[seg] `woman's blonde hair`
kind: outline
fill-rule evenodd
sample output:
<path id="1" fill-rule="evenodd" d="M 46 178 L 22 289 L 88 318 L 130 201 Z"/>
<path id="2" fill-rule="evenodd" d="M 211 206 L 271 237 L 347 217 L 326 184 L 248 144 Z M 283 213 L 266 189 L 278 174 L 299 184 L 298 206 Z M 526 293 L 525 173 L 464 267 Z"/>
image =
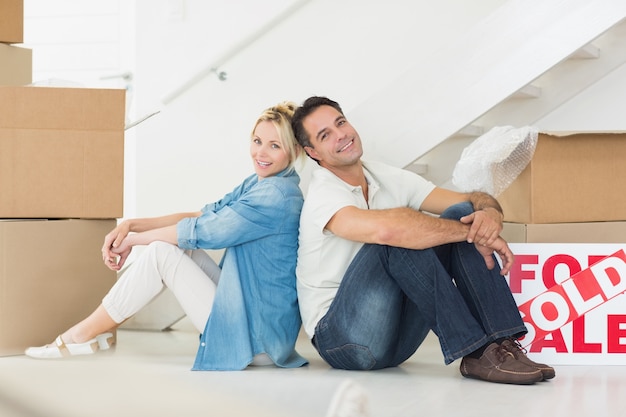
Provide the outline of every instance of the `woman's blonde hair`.
<path id="1" fill-rule="evenodd" d="M 293 168 L 295 163 L 298 159 L 302 159 L 303 153 L 301 147 L 295 138 L 291 125 L 291 120 L 297 106 L 294 102 L 288 101 L 284 101 L 266 109 L 259 117 L 253 127 L 251 135 L 253 136 L 256 128 L 260 122 L 269 121 L 274 125 L 278 133 L 282 145 L 289 158 L 289 167 Z"/>

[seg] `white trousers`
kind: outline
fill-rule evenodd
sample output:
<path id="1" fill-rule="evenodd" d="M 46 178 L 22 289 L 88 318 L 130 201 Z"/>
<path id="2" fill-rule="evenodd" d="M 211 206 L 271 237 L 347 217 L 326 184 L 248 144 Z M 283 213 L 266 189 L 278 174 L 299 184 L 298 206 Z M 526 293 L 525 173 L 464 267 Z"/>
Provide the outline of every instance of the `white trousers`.
<path id="1" fill-rule="evenodd" d="M 166 287 L 170 289 L 180 304 L 182 308 L 198 332 L 203 332 L 212 307 L 221 270 L 208 254 L 202 250 L 186 251 L 168 243 L 157 241 L 147 246 L 143 252 L 122 275 L 103 299 L 102 305 L 113 320 L 119 324 L 132 316 L 146 305 Z"/>

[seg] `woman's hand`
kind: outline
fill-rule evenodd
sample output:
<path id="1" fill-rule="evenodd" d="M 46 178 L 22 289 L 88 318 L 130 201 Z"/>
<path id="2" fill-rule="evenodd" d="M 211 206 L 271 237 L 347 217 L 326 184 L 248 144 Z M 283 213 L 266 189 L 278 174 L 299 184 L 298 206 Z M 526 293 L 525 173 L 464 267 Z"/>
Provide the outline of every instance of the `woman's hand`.
<path id="1" fill-rule="evenodd" d="M 130 232 L 130 222 L 126 221 L 121 222 L 121 223 L 105 236 L 103 250 L 106 246 L 107 249 L 113 247 L 113 248 L 118 247 Z"/>
<path id="2" fill-rule="evenodd" d="M 107 266 L 112 270 L 119 271 L 124 265 L 131 252 L 133 247 L 130 243 L 128 238 L 125 238 L 117 247 L 109 249 L 114 256 Z"/>
<path id="3" fill-rule="evenodd" d="M 121 244 L 126 238 L 130 232 L 130 224 L 126 221 L 121 222 L 121 223 L 105 236 L 103 245 L 101 250 L 104 264 L 109 268 L 117 271 L 121 269 L 132 248 L 131 247 L 127 248 L 127 251 L 121 252 L 114 252 L 114 249 L 119 248 Z"/>

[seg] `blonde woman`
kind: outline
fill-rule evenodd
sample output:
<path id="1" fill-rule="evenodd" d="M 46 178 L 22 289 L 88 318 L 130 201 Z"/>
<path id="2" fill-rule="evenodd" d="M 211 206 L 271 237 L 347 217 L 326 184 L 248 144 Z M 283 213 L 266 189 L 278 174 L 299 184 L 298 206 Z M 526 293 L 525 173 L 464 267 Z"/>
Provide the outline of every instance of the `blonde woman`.
<path id="1" fill-rule="evenodd" d="M 254 124 L 250 142 L 250 154 L 255 172 L 219 201 L 207 205 L 197 212 L 179 213 L 161 217 L 124 220 L 105 237 L 102 253 L 104 262 L 112 270 L 120 271 L 134 246 L 147 245 L 146 249 L 119 279 L 92 314 L 60 335 L 55 342 L 45 346 L 28 348 L 25 354 L 35 358 L 57 358 L 94 353 L 101 349 L 108 349 L 113 342 L 111 332 L 147 304 L 166 286 L 174 293 L 191 322 L 202 335 L 193 370 L 241 370 L 252 364 L 285 367 L 300 367 L 308 362 L 295 351 L 295 344 L 301 324 L 297 300 L 295 274 L 299 218 L 303 200 L 294 164 L 303 154 L 291 131 L 290 121 L 296 107 L 294 103 L 284 102 L 265 110 Z M 225 249 L 218 266 L 203 249 Z"/>

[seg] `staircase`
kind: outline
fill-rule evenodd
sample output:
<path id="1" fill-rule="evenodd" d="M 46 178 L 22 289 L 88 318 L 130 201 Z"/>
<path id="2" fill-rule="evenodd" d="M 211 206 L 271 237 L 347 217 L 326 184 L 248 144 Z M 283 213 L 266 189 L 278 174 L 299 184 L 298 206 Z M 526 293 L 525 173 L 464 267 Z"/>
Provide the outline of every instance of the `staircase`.
<path id="1" fill-rule="evenodd" d="M 450 136 L 420 157 L 404 167 L 419 174 L 440 185 L 452 188 L 451 179 L 455 163 L 459 158 L 464 147 L 468 146 L 473 140 L 495 126 L 511 125 L 516 127 L 535 124 L 543 117 L 626 62 L 626 21 L 622 21 L 594 40 L 581 48 L 527 85 L 523 87 L 482 115 Z"/>
<path id="2" fill-rule="evenodd" d="M 369 144 L 366 155 L 417 172 L 439 185 L 450 186 L 451 173 L 462 149 L 476 137 L 497 125 L 530 125 L 626 62 L 626 1 L 565 0 L 548 2 L 513 0 L 506 3 L 472 29 L 464 38 L 432 57 L 427 57 L 401 77 L 349 112 L 350 119 L 357 126 L 366 125 L 368 137 L 378 138 Z M 371 122 L 373 114 L 379 114 L 375 124 Z M 409 90 L 411 94 L 397 94 Z"/>
<path id="3" fill-rule="evenodd" d="M 183 180 L 191 186 L 206 187 L 202 178 L 189 177 L 188 167 L 202 166 L 208 178 L 241 165 L 240 154 L 223 141 L 219 143 L 223 158 L 207 167 L 202 156 L 214 153 L 215 143 L 194 141 L 200 132 L 210 139 L 248 134 L 233 130 L 246 124 L 271 97 L 302 100 L 312 94 L 326 94 L 340 101 L 344 110 L 363 138 L 366 158 L 376 159 L 417 172 L 439 185 L 450 186 L 451 173 L 462 151 L 473 139 L 497 125 L 533 125 L 626 62 L 626 0 L 496 0 L 454 11 L 449 10 L 461 0 L 442 2 L 404 2 L 397 0 L 385 4 L 350 1 L 335 3 L 330 0 L 295 0 L 290 8 L 205 68 L 163 97 L 164 111 L 140 132 L 150 139 L 138 153 L 146 160 L 138 184 L 137 199 L 142 201 L 159 192 L 150 188 L 156 182 L 166 187 Z M 159 156 L 170 158 L 186 146 L 194 146 L 198 151 L 193 155 L 185 155 L 186 165 L 166 174 L 154 163 Z M 226 118 L 216 116 L 231 108 L 238 108 Z M 295 36 L 296 42 L 285 50 L 282 46 Z"/>

